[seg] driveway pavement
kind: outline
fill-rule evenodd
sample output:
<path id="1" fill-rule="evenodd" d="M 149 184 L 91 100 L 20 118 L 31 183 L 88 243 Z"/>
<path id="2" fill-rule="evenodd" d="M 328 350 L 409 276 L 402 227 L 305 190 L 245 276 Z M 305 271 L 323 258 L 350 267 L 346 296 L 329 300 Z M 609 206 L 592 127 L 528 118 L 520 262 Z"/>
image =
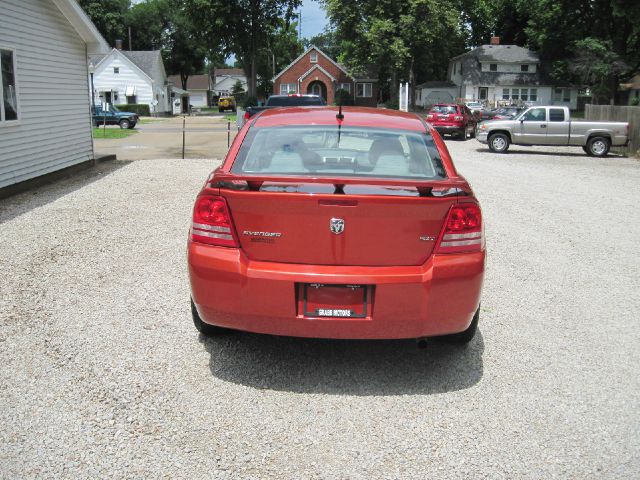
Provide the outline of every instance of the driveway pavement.
<path id="1" fill-rule="evenodd" d="M 174 117 L 154 120 L 150 123 L 140 124 L 136 126 L 137 133 L 128 137 L 120 139 L 94 139 L 95 151 L 99 154 L 115 154 L 119 160 L 141 160 L 182 157 L 182 141 L 183 117 Z M 223 116 L 188 116 L 184 118 L 186 131 L 185 138 L 185 158 L 191 159 L 198 158 L 221 158 L 218 153 L 226 154 L 228 135 L 227 131 L 228 123 Z M 232 141 L 237 131 L 235 124 L 231 123 L 229 136 Z"/>
<path id="2" fill-rule="evenodd" d="M 238 333 L 213 339 L 199 337 L 191 323 L 184 248 L 193 198 L 216 162 L 204 159 L 105 163 L 72 179 L 3 200 L 0 204 L 0 271 L 0 477 L 5 478 L 484 478 L 640 479 L 639 275 L 640 216 L 637 204 L 640 166 L 636 160 L 586 158 L 579 149 L 514 149 L 509 155 L 494 155 L 474 140 L 447 142 L 461 172 L 467 175 L 483 204 L 489 253 L 479 335 L 466 349 L 432 342 L 426 350 L 418 350 L 412 341 L 370 342 L 305 340 Z"/>

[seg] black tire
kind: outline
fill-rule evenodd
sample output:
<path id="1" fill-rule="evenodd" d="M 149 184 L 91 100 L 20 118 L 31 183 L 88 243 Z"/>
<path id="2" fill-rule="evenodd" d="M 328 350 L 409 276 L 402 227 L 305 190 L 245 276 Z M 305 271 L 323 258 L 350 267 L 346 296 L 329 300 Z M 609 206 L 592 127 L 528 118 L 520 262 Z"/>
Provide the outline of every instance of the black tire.
<path id="1" fill-rule="evenodd" d="M 609 153 L 610 143 L 608 139 L 604 137 L 593 137 L 589 139 L 586 148 L 587 152 L 590 156 L 599 157 L 604 157 Z"/>
<path id="2" fill-rule="evenodd" d="M 459 140 L 466 141 L 467 137 L 466 127 L 462 127 L 457 133 L 457 136 Z"/>
<path id="3" fill-rule="evenodd" d="M 224 111 L 224 109 L 220 108 L 219 109 L 219 113 L 225 112 Z"/>
<path id="4" fill-rule="evenodd" d="M 121 121 L 120 119 L 119 125 L 121 129 L 126 129 L 130 128 L 130 126 L 131 122 L 127 119 L 122 119 Z"/>
<path id="5" fill-rule="evenodd" d="M 475 314 L 469 327 L 464 331 L 459 333 L 447 335 L 440 337 L 443 341 L 450 343 L 461 344 L 466 344 L 470 342 L 474 337 L 477 331 L 479 321 L 479 317 L 480 307 L 479 307 Z"/>
<path id="6" fill-rule="evenodd" d="M 504 153 L 508 150 L 510 143 L 509 137 L 503 133 L 494 133 L 489 136 L 488 143 L 490 150 L 496 153 Z"/>
<path id="7" fill-rule="evenodd" d="M 476 126 L 475 124 L 472 129 L 470 134 L 470 138 L 475 138 L 475 134 Z"/>
<path id="8" fill-rule="evenodd" d="M 136 123 L 131 123 L 129 127 L 129 129 L 134 129 L 136 125 Z"/>
<path id="9" fill-rule="evenodd" d="M 192 298 L 191 300 L 191 311 L 194 324 L 197 330 L 201 333 L 206 336 L 214 336 L 224 334 L 230 332 L 230 330 L 225 328 L 212 325 L 203 322 L 198 313 Z"/>
<path id="10" fill-rule="evenodd" d="M 587 154 L 589 154 L 589 151 L 586 146 L 582 146 L 583 151 Z"/>

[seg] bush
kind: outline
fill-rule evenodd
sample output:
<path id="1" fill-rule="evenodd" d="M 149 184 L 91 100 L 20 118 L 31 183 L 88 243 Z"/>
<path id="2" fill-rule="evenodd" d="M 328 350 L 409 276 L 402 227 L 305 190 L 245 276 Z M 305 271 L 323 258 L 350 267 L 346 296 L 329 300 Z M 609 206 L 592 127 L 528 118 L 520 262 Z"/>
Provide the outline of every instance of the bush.
<path id="1" fill-rule="evenodd" d="M 640 98 L 638 95 L 631 100 L 631 105 L 634 106 L 640 106 Z"/>
<path id="2" fill-rule="evenodd" d="M 351 95 L 348 91 L 343 89 L 340 89 L 335 92 L 335 96 L 334 105 L 338 105 L 349 106 L 353 105 L 354 103 L 353 99 Z"/>
<path id="3" fill-rule="evenodd" d="M 148 104 L 125 104 L 121 105 L 115 105 L 120 111 L 127 112 L 135 113 L 141 116 L 150 116 L 150 109 Z"/>

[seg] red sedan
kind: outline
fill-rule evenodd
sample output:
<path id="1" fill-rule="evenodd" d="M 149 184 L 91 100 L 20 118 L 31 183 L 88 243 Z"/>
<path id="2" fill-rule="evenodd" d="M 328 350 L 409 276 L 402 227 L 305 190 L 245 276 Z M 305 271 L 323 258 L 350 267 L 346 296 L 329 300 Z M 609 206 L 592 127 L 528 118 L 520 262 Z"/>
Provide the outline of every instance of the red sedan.
<path id="1" fill-rule="evenodd" d="M 477 328 L 486 255 L 483 222 L 479 204 L 466 180 L 457 172 L 443 141 L 424 120 L 413 114 L 367 108 L 301 107 L 265 111 L 250 120 L 239 132 L 222 166 L 211 174 L 195 202 L 188 243 L 188 260 L 194 324 L 203 334 L 214 334 L 229 329 L 288 336 L 352 339 L 400 339 L 447 335 L 452 341 L 469 342 Z"/>

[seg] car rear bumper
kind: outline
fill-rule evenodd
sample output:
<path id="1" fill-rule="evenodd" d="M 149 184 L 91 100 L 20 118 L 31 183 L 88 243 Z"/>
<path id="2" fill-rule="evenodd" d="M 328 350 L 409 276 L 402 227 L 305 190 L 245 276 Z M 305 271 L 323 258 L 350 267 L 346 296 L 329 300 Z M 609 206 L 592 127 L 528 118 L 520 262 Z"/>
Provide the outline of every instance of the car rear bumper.
<path id="1" fill-rule="evenodd" d="M 433 336 L 460 332 L 467 329 L 479 305 L 484 273 L 485 251 L 467 254 L 434 255 L 422 266 L 387 267 L 321 266 L 252 261 L 241 250 L 203 245 L 188 241 L 188 266 L 193 300 L 203 321 L 214 325 L 252 332 L 288 336 L 346 339 L 394 339 Z M 302 313 L 298 300 L 300 285 L 312 283 L 347 285 L 366 285 L 371 293 L 370 304 L 366 318 L 307 317 Z"/>
<path id="2" fill-rule="evenodd" d="M 434 128 L 441 134 L 445 134 L 458 133 L 465 128 L 464 125 L 433 125 Z"/>

